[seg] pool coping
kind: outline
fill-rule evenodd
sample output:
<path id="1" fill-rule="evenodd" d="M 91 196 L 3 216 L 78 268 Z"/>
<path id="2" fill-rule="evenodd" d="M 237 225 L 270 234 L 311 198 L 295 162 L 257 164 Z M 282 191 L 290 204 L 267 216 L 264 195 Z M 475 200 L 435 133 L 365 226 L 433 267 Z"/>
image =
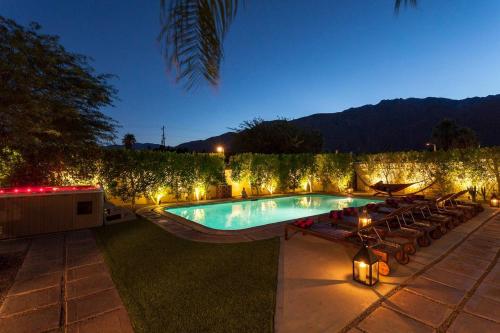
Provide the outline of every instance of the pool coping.
<path id="1" fill-rule="evenodd" d="M 273 238 L 282 236 L 284 232 L 283 226 L 287 223 L 294 221 L 295 219 L 281 221 L 265 225 L 243 229 L 233 230 L 222 230 L 210 228 L 171 213 L 165 211 L 165 208 L 175 208 L 235 202 L 249 201 L 305 195 L 315 195 L 346 196 L 345 194 L 337 193 L 317 192 L 309 193 L 304 191 L 299 193 L 294 193 L 274 195 L 269 195 L 243 199 L 239 198 L 218 199 L 214 200 L 199 202 L 168 203 L 166 204 L 149 206 L 139 209 L 136 213 L 151 221 L 166 230 L 182 238 L 198 241 L 219 242 L 242 242 Z M 364 195 L 355 194 L 350 197 L 356 198 L 380 200 L 384 198 L 380 196 Z M 317 218 L 327 213 L 312 215 L 306 217 Z"/>

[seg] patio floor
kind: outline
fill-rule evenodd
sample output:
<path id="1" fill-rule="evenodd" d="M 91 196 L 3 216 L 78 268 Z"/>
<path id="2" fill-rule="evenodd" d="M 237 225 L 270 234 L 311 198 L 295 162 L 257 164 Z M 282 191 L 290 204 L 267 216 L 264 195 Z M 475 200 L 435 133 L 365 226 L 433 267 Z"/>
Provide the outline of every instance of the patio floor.
<path id="1" fill-rule="evenodd" d="M 500 291 L 499 287 L 500 269 L 497 262 L 500 245 L 500 214 L 493 218 L 494 210 L 488 210 L 450 231 L 440 239 L 432 243 L 430 247 L 419 249 L 407 266 L 399 265 L 390 277 L 382 277 L 380 283 L 374 288 L 365 287 L 352 281 L 352 268 L 351 257 L 358 250 L 312 237 L 295 236 L 289 241 L 282 240 L 276 319 L 277 332 L 337 332 L 342 331 L 363 332 L 424 332 L 437 330 L 444 331 L 449 327 L 451 332 L 470 332 L 471 327 L 481 327 L 483 333 L 500 331 Z"/>
<path id="2" fill-rule="evenodd" d="M 15 281 L 0 308 L 0 332 L 44 332 L 49 331 L 82 332 L 133 332 L 128 316 L 90 230 L 77 231 L 43 236 L 23 241 L 29 243 L 29 248 L 23 263 L 16 275 Z M 16 246 L 17 242 L 12 242 L 12 247 Z"/>

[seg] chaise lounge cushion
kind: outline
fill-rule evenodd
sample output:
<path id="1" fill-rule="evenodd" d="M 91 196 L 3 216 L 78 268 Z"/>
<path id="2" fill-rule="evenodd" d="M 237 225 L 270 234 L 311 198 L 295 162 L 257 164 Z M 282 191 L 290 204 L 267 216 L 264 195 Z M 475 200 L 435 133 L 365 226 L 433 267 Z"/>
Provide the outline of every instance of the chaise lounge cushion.
<path id="1" fill-rule="evenodd" d="M 355 207 L 348 207 L 343 209 L 343 215 L 346 216 L 358 216 L 358 209 Z"/>
<path id="2" fill-rule="evenodd" d="M 295 222 L 293 224 L 298 227 L 306 229 L 310 228 L 314 223 L 313 219 L 312 218 L 308 218 L 306 219 L 302 219 L 298 220 Z"/>
<path id="3" fill-rule="evenodd" d="M 344 215 L 342 210 L 331 210 L 329 214 L 329 218 L 336 220 L 341 219 L 343 218 L 343 214 Z"/>

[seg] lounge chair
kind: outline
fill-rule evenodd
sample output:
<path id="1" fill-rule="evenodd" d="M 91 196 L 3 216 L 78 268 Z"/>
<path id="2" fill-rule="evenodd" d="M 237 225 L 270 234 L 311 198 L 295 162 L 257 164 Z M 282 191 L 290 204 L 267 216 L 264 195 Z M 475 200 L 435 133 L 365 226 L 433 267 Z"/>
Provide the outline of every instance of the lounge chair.
<path id="1" fill-rule="evenodd" d="M 425 203 L 423 207 L 422 204 L 415 204 L 412 208 L 404 212 L 399 216 L 397 217 L 398 221 L 408 228 L 419 230 L 425 233 L 430 244 L 430 239 L 437 239 L 441 238 L 442 234 L 441 229 L 441 225 L 431 222 L 433 221 L 422 219 L 416 219 L 413 213 L 414 210 L 425 209 Z M 419 244 L 421 247 L 426 245 Z M 425 240 L 422 242 L 426 242 Z"/>
<path id="2" fill-rule="evenodd" d="M 389 222 L 391 217 L 396 215 L 386 216 L 388 215 L 377 215 L 369 214 L 372 218 L 371 226 L 372 227 L 364 230 L 365 234 L 370 231 L 373 234 L 374 238 L 397 244 L 402 247 L 405 253 L 410 255 L 416 253 L 416 241 L 420 235 L 418 231 L 410 230 L 401 230 L 391 229 Z M 343 215 L 342 218 L 334 219 L 327 219 L 330 223 L 332 227 L 339 229 L 345 229 L 352 232 L 359 231 L 358 228 L 359 217 L 357 215 L 353 216 L 347 216 Z M 320 217 L 319 220 L 325 220 L 325 217 Z"/>
<path id="3" fill-rule="evenodd" d="M 381 275 L 389 275 L 393 263 L 391 258 L 393 258 L 399 263 L 404 265 L 409 262 L 409 258 L 400 245 L 386 241 L 375 235 L 373 231 L 367 230 L 373 227 L 368 227 L 361 230 L 355 228 L 350 231 L 348 226 L 343 228 L 333 226 L 329 223 L 319 222 L 314 223 L 306 228 L 299 226 L 295 222 L 285 224 L 285 240 L 289 240 L 294 235 L 300 233 L 305 236 L 307 235 L 316 237 L 333 242 L 338 242 L 345 245 L 354 245 L 361 246 L 362 240 L 366 241 L 373 252 L 380 260 L 379 266 Z"/>
<path id="4" fill-rule="evenodd" d="M 461 210 L 464 214 L 465 218 L 467 219 L 471 218 L 477 214 L 476 209 L 474 206 L 461 204 L 457 201 L 458 198 L 462 196 L 468 192 L 467 190 L 463 190 L 463 191 L 458 192 L 451 196 L 445 200 L 443 205 L 445 209 L 448 208 L 457 209 Z"/>
<path id="5" fill-rule="evenodd" d="M 430 207 L 436 204 L 431 200 L 417 200 L 412 203 L 397 201 L 390 204 L 380 205 L 378 208 L 378 212 L 383 213 L 391 213 L 403 207 L 411 207 L 411 210 L 404 211 L 404 215 L 412 214 L 412 219 L 416 222 L 428 222 L 432 225 L 439 227 L 440 232 L 434 232 L 433 239 L 438 239 L 441 235 L 446 233 L 448 229 L 452 229 L 454 225 L 454 221 L 453 216 L 450 216 L 433 212 Z"/>
<path id="6" fill-rule="evenodd" d="M 446 208 L 446 203 L 449 199 L 454 197 L 457 193 L 451 193 L 446 195 L 445 195 L 436 199 L 432 200 L 432 202 L 429 206 L 429 208 L 433 214 L 448 216 L 452 217 L 453 221 L 453 224 L 448 226 L 450 229 L 458 225 L 466 220 L 466 217 L 463 211 L 460 209 L 448 206 Z"/>
<path id="7" fill-rule="evenodd" d="M 427 230 L 422 230 L 422 228 L 410 228 L 405 224 L 401 222 L 404 218 L 404 214 L 413 209 L 416 205 L 408 205 L 394 210 L 386 215 L 382 218 L 380 217 L 381 213 L 371 213 L 372 216 L 376 217 L 380 220 L 385 220 L 386 224 L 386 234 L 392 237 L 399 237 L 411 240 L 413 244 L 417 243 L 419 246 L 424 247 L 431 245 L 431 239 L 428 234 Z M 416 246 L 413 246 L 412 253 L 408 252 L 410 254 L 414 254 L 416 250 Z"/>

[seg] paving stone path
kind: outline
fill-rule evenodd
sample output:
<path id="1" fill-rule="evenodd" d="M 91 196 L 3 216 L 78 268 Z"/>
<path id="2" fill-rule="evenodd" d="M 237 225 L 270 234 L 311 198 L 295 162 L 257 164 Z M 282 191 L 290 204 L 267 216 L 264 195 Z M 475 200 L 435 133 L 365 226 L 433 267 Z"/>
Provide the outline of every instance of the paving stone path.
<path id="1" fill-rule="evenodd" d="M 90 230 L 83 230 L 39 237 L 32 240 L 28 252 L 22 265 L 17 274 L 16 279 L 0 309 L 0 332 L 46 332 L 50 331 L 81 332 L 133 332 L 131 323 L 92 234 Z"/>
<path id="2" fill-rule="evenodd" d="M 385 300 L 378 306 L 361 316 L 362 320 L 356 323 L 349 332 L 447 332 L 460 333 L 476 332 L 487 333 L 500 332 L 500 265 L 498 261 L 500 253 L 500 215 L 497 214 L 472 234 L 462 243 L 440 261 L 425 270 Z"/>

